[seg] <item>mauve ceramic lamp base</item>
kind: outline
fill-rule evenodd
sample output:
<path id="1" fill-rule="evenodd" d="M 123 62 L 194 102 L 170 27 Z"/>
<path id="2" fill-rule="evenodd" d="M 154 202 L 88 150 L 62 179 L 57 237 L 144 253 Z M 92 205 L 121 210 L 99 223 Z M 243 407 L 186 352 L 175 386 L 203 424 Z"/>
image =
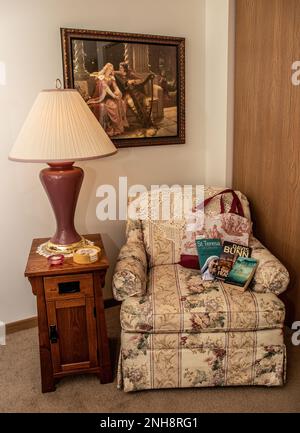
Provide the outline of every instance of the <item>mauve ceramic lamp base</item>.
<path id="1" fill-rule="evenodd" d="M 84 238 L 77 233 L 74 224 L 74 217 L 78 198 L 84 175 L 81 168 L 73 166 L 73 162 L 64 162 L 62 163 L 49 163 L 49 168 L 45 168 L 40 173 L 40 178 L 48 197 L 55 215 L 56 223 L 57 227 L 54 236 L 47 242 L 47 250 L 53 254 L 70 254 L 86 244 Z"/>

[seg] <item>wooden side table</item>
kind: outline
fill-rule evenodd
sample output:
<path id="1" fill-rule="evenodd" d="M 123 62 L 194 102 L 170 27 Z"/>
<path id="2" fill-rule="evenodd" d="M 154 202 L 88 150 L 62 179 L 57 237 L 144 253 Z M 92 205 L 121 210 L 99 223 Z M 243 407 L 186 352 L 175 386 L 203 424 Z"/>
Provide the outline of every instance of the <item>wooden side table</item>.
<path id="1" fill-rule="evenodd" d="M 46 258 L 36 253 L 37 247 L 48 239 L 34 239 L 31 248 L 25 272 L 31 284 L 33 293 L 37 298 L 38 323 L 42 388 L 42 392 L 48 392 L 55 391 L 55 383 L 61 378 L 72 374 L 91 373 L 97 374 L 102 384 L 112 382 L 112 374 L 102 292 L 109 263 L 99 234 L 93 234 L 84 236 L 102 249 L 99 261 L 86 265 L 81 265 L 74 263 L 72 258 L 66 258 L 63 265 L 50 266 Z"/>

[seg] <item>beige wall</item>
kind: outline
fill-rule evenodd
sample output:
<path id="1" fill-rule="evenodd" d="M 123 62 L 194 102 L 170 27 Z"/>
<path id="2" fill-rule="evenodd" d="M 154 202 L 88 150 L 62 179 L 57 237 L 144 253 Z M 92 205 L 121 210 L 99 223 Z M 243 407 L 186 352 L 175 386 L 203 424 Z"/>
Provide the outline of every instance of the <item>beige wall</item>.
<path id="1" fill-rule="evenodd" d="M 234 88 L 233 84 L 234 72 L 234 28 L 235 14 L 234 1 L 220 0 L 207 0 L 205 11 L 205 123 L 206 174 L 205 181 L 208 184 L 222 184 L 231 185 L 232 165 L 233 131 L 233 110 Z"/>
<path id="2" fill-rule="evenodd" d="M 98 200 L 95 194 L 97 187 L 103 183 L 117 185 L 119 176 L 128 176 L 128 184 L 138 184 L 211 183 L 225 185 L 230 167 L 226 169 L 228 97 L 227 91 L 228 69 L 228 0 L 152 0 L 149 4 L 148 0 L 115 0 L 111 2 L 99 0 L 0 0 L 0 151 L 1 234 L 2 248 L 0 254 L 0 320 L 10 322 L 35 315 L 35 301 L 28 282 L 22 276 L 32 238 L 51 235 L 54 230 L 54 221 L 49 204 L 38 178 L 38 174 L 43 165 L 12 163 L 7 160 L 7 155 L 34 100 L 40 89 L 53 87 L 56 77 L 62 78 L 61 51 L 59 28 L 66 27 L 170 35 L 186 37 L 186 95 L 187 139 L 185 145 L 167 146 L 120 150 L 116 155 L 105 159 L 79 164 L 85 169 L 85 179 L 79 201 L 76 222 L 78 230 L 83 233 L 101 232 L 112 264 L 124 239 L 124 224 L 120 222 L 98 222 L 95 211 Z M 5 78 L 1 73 L 4 64 Z"/>

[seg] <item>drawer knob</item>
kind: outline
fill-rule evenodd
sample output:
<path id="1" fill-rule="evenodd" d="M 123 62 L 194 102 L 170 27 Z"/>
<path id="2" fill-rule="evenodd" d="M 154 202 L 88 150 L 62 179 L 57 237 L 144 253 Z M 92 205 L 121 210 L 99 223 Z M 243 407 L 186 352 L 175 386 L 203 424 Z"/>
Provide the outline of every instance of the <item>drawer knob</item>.
<path id="1" fill-rule="evenodd" d="M 49 337 L 51 344 L 56 343 L 57 343 L 58 337 L 57 328 L 56 330 L 56 325 L 50 325 L 49 332 Z"/>

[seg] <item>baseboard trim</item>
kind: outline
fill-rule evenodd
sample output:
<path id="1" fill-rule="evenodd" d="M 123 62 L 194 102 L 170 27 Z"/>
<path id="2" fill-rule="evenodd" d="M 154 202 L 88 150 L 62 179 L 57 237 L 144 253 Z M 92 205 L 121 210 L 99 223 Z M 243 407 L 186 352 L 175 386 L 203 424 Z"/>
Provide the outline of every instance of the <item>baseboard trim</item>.
<path id="1" fill-rule="evenodd" d="M 37 316 L 33 317 L 18 321 L 9 323 L 6 324 L 6 334 L 10 334 L 24 330 L 32 328 L 37 326 Z"/>

